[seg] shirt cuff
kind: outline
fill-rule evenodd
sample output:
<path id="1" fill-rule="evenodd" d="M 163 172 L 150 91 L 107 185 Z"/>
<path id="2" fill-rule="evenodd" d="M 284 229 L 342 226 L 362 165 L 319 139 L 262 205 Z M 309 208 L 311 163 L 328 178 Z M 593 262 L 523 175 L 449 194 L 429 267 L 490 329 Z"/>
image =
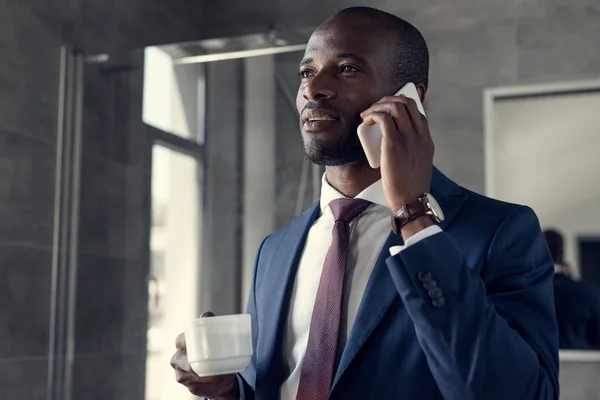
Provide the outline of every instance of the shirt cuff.
<path id="1" fill-rule="evenodd" d="M 433 225 L 418 232 L 407 239 L 405 244 L 401 246 L 394 246 L 389 249 L 391 256 L 395 256 L 407 248 L 429 237 L 442 232 L 441 228 L 437 225 Z"/>
<path id="2" fill-rule="evenodd" d="M 238 383 L 239 388 L 240 396 L 239 400 L 245 400 L 246 398 L 244 389 L 244 385 L 241 377 L 238 373 L 238 375 L 236 375 Z"/>

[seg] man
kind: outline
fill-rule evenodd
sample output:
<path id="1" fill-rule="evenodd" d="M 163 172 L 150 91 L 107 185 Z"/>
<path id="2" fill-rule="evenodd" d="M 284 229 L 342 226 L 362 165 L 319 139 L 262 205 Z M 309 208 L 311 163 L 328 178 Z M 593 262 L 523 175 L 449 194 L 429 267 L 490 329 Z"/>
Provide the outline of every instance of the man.
<path id="1" fill-rule="evenodd" d="M 564 255 L 564 240 L 563 235 L 554 229 L 546 229 L 543 233 L 547 245 L 554 265 L 554 270 L 556 274 L 558 274 L 571 277 L 572 275 L 571 267 L 565 262 Z"/>
<path id="2" fill-rule="evenodd" d="M 535 214 L 528 208 L 491 200 L 457 186 L 433 167 L 433 146 L 427 122 L 410 98 L 388 96 L 408 82 L 415 82 L 424 101 L 428 83 L 428 51 L 423 37 L 412 25 L 392 15 L 366 7 L 346 9 L 324 23 L 312 34 L 299 70 L 301 81 L 297 101 L 305 153 L 314 162 L 326 166 L 320 202 L 284 229 L 268 237 L 259 248 L 247 310 L 252 316 L 255 355 L 244 375 L 200 379 L 188 369 L 184 338 L 180 335 L 172 362 L 179 381 L 199 396 L 226 399 L 435 399 L 458 400 L 558 399 L 558 353 L 552 289 L 553 266 Z M 380 125 L 383 133 L 381 167 L 377 170 L 369 168 L 355 131 L 361 122 Z M 435 205 L 439 202 L 444 218 Z"/>
<path id="3" fill-rule="evenodd" d="M 559 334 L 559 345 L 560 349 L 583 350 L 600 350 L 600 289 L 592 284 L 573 280 L 570 268 L 564 260 L 564 240 L 562 234 L 555 230 L 550 229 L 543 232 L 555 266 L 554 287 L 555 309 Z"/>

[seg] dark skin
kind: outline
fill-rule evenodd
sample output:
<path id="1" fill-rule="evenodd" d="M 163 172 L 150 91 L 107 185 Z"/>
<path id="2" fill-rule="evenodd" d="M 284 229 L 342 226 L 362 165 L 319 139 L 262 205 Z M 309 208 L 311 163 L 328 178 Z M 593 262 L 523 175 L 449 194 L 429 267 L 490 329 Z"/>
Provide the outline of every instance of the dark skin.
<path id="1" fill-rule="evenodd" d="M 210 399 L 221 400 L 228 400 L 239 399 L 239 390 L 236 375 L 228 375 L 208 377 L 198 377 L 195 372 L 191 369 L 187 356 L 185 337 L 182 332 L 176 339 L 175 345 L 177 350 L 171 359 L 171 365 L 174 369 L 177 382 L 185 386 L 194 395 Z M 202 315 L 204 319 L 215 315 L 210 312 L 207 312 Z"/>
<path id="2" fill-rule="evenodd" d="M 300 69 L 301 84 L 297 95 L 297 107 L 300 114 L 300 126 L 307 156 L 315 162 L 324 161 L 328 182 L 347 197 L 353 197 L 378 180 L 382 180 L 386 202 L 394 214 L 406 204 L 414 201 L 430 189 L 434 148 L 427 121 L 419 112 L 414 101 L 405 97 L 389 96 L 399 90 L 390 79 L 392 66 L 389 51 L 394 39 L 394 27 L 386 21 L 359 16 L 346 16 L 331 19 L 320 26 L 313 34 L 308 44 Z M 381 164 L 380 169 L 372 169 L 367 163 L 356 134 L 356 129 L 362 121 L 368 124 L 380 124 L 383 134 Z M 423 217 L 406 225 L 402 230 L 404 240 L 434 223 L 428 217 Z M 425 97 L 425 86 L 417 85 L 422 102 Z M 341 155 L 337 154 L 336 148 L 342 148 L 345 153 Z M 371 35 L 363 35 L 367 31 L 375 33 Z M 341 162 L 335 162 L 336 155 Z M 330 157 L 322 157 L 329 152 Z"/>
<path id="3" fill-rule="evenodd" d="M 420 114 L 414 101 L 405 97 L 389 96 L 398 90 L 391 81 L 390 47 L 393 39 L 393 27 L 388 22 L 355 15 L 334 18 L 322 24 L 311 36 L 300 69 L 301 82 L 297 98 L 297 106 L 300 116 L 300 126 L 306 154 L 314 162 L 326 165 L 326 174 L 328 182 L 347 197 L 353 197 L 381 178 L 387 204 L 394 214 L 406 204 L 414 201 L 424 193 L 429 191 L 433 167 L 434 148 L 426 119 Z M 176 372 L 177 381 L 187 387 L 190 392 L 198 396 L 222 400 L 239 399 L 239 389 L 235 375 L 200 378 L 190 368 L 186 353 L 185 339 L 182 333 L 176 340 L 177 353 L 173 356 L 171 363 Z M 363 121 L 368 124 L 379 124 L 383 134 L 380 169 L 370 169 L 356 133 L 357 126 Z M 425 216 L 406 225 L 401 229 L 404 240 L 434 223 Z M 417 85 L 421 100 L 425 99 L 425 86 Z"/>

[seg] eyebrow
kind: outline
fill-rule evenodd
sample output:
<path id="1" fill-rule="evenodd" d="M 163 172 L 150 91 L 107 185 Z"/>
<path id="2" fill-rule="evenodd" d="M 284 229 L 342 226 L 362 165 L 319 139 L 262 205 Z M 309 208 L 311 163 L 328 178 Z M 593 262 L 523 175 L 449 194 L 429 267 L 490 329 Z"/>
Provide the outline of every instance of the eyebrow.
<path id="1" fill-rule="evenodd" d="M 365 59 L 355 54 L 351 53 L 339 53 L 334 56 L 338 59 L 350 59 L 365 63 L 366 63 Z M 312 58 L 306 58 L 301 61 L 300 66 L 303 66 L 311 63 L 315 60 Z"/>
<path id="2" fill-rule="evenodd" d="M 341 59 L 351 59 L 362 62 L 366 62 L 367 61 L 363 58 L 355 54 L 351 53 L 338 53 L 340 54 L 336 54 L 336 58 Z"/>

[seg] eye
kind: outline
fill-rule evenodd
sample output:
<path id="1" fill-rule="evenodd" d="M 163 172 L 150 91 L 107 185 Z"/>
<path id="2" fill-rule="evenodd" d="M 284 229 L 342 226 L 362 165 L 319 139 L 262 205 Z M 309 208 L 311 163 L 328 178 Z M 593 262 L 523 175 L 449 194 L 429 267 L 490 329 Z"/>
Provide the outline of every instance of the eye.
<path id="1" fill-rule="evenodd" d="M 343 65 L 340 72 L 345 73 L 354 73 L 359 71 L 360 70 L 356 67 L 351 65 Z"/>
<path id="2" fill-rule="evenodd" d="M 301 79 L 305 79 L 310 77 L 312 75 L 312 71 L 310 70 L 303 70 L 298 73 L 300 74 L 298 74 Z"/>

